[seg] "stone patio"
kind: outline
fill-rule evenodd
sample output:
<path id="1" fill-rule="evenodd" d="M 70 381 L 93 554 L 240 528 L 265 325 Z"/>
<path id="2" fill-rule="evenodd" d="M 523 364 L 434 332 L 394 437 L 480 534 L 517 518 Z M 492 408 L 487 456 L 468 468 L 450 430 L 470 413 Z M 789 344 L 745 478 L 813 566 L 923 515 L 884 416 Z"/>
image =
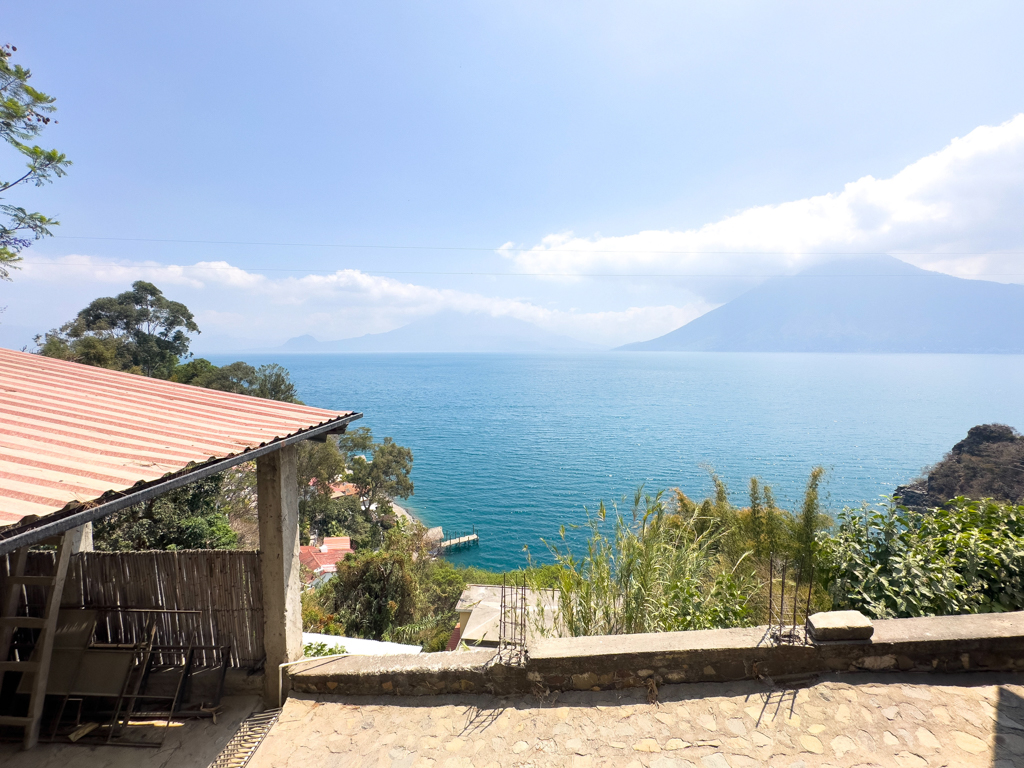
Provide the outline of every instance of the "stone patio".
<path id="1" fill-rule="evenodd" d="M 250 768 L 359 766 L 397 768 L 455 768 L 511 766 L 545 766 L 653 768 L 717 768 L 850 766 L 908 768 L 971 766 L 1024 767 L 1024 676 L 1013 673 L 935 674 L 891 673 L 820 676 L 797 688 L 783 689 L 757 682 L 666 685 L 655 693 L 641 690 L 571 693 L 500 698 L 486 695 L 399 697 L 348 697 L 302 694 L 289 699 L 282 716 L 250 763 Z"/>

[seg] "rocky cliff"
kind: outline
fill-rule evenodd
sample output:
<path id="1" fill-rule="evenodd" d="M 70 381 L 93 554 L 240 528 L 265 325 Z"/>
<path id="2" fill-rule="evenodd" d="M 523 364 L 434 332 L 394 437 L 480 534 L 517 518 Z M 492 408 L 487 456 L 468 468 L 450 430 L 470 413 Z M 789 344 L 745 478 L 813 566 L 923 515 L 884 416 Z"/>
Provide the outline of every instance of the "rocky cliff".
<path id="1" fill-rule="evenodd" d="M 897 488 L 893 494 L 908 507 L 936 507 L 959 495 L 974 499 L 987 498 L 1024 504 L 1024 436 L 1011 427 L 1000 424 L 986 424 L 970 428 L 966 438 L 955 444 L 949 453 L 939 462 L 925 470 L 921 479 Z"/>

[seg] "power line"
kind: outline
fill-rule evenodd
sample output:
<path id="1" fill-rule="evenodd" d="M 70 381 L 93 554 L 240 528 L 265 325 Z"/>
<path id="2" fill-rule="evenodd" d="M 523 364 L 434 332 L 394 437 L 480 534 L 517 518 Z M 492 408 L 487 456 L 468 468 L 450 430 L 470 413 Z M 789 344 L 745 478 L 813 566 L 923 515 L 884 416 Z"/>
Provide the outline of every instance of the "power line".
<path id="1" fill-rule="evenodd" d="M 494 252 L 504 250 L 504 246 L 488 247 L 327 243 L 214 240 L 157 238 L 134 238 L 54 235 L 58 239 L 123 242 L 258 246 L 388 250 Z M 1024 255 L 1024 251 L 974 252 L 945 252 L 898 250 L 882 251 L 807 251 L 794 249 L 788 250 L 651 250 L 629 249 L 545 248 L 539 253 L 591 253 L 624 254 L 634 253 L 658 255 L 785 255 L 797 253 L 808 255 L 858 256 L 899 254 L 906 255 L 958 256 L 1015 255 Z M 531 252 L 528 248 L 507 248 L 512 251 Z"/>
<path id="2" fill-rule="evenodd" d="M 838 278 L 861 277 L 891 277 L 895 278 L 950 277 L 944 273 L 927 272 L 904 274 L 865 273 L 823 274 L 755 273 L 619 273 L 527 272 L 450 271 L 426 270 L 365 270 L 352 267 L 341 267 L 330 269 L 271 267 L 248 267 L 205 265 L 151 264 L 127 264 L 115 262 L 76 262 L 45 260 L 30 258 L 25 264 L 70 267 L 123 267 L 139 269 L 164 269 L 175 268 L 199 271 L 218 271 L 239 270 L 249 272 L 275 272 L 317 274 L 334 274 L 340 271 L 355 271 L 367 275 L 390 276 L 400 275 L 413 276 L 468 276 L 491 277 L 555 277 L 578 278 L 727 278 L 731 279 L 789 277 L 821 277 Z M 971 277 L 1024 277 L 1024 273 L 977 273 Z"/>

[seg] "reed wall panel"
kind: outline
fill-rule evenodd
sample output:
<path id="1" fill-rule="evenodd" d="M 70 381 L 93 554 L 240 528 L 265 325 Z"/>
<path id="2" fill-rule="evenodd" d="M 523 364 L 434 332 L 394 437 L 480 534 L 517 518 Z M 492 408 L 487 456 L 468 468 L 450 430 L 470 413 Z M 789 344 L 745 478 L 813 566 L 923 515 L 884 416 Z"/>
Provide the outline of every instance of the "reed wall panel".
<path id="1" fill-rule="evenodd" d="M 230 646 L 230 666 L 248 669 L 259 668 L 263 662 L 263 602 L 258 551 L 216 550 L 189 551 L 87 552 L 71 556 L 61 607 L 99 609 L 100 617 L 96 635 L 97 642 L 136 643 L 144 640 L 148 626 L 155 630 L 155 644 L 166 646 Z M 32 552 L 25 573 L 48 574 L 53 558 L 52 552 Z M 197 651 L 196 662 L 212 664 L 220 660 L 213 651 Z M 8 572 L 8 558 L 0 555 L 0 588 Z M 25 594 L 30 605 L 40 600 L 31 591 Z"/>

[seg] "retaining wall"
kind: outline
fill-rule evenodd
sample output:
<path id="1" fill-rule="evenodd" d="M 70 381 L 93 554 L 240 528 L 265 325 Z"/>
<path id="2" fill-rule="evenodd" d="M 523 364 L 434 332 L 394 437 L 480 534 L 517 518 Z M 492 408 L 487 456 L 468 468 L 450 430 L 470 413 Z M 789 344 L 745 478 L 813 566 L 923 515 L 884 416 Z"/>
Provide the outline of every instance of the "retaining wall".
<path id="1" fill-rule="evenodd" d="M 899 671 L 948 672 L 970 670 L 1024 670 L 1024 612 L 1012 613 L 875 621 L 873 638 L 863 641 L 817 643 L 773 646 L 765 641 L 766 627 L 719 630 L 538 640 L 531 645 L 526 667 L 511 667 L 501 664 L 494 649 L 404 656 L 356 657 L 324 661 L 312 660 L 291 670 L 290 679 L 294 690 L 311 693 L 424 695 L 448 693 L 484 692 L 500 695 L 537 691 L 614 689 L 686 682 L 717 682 L 752 679 L 785 680 L 821 672 Z"/>

